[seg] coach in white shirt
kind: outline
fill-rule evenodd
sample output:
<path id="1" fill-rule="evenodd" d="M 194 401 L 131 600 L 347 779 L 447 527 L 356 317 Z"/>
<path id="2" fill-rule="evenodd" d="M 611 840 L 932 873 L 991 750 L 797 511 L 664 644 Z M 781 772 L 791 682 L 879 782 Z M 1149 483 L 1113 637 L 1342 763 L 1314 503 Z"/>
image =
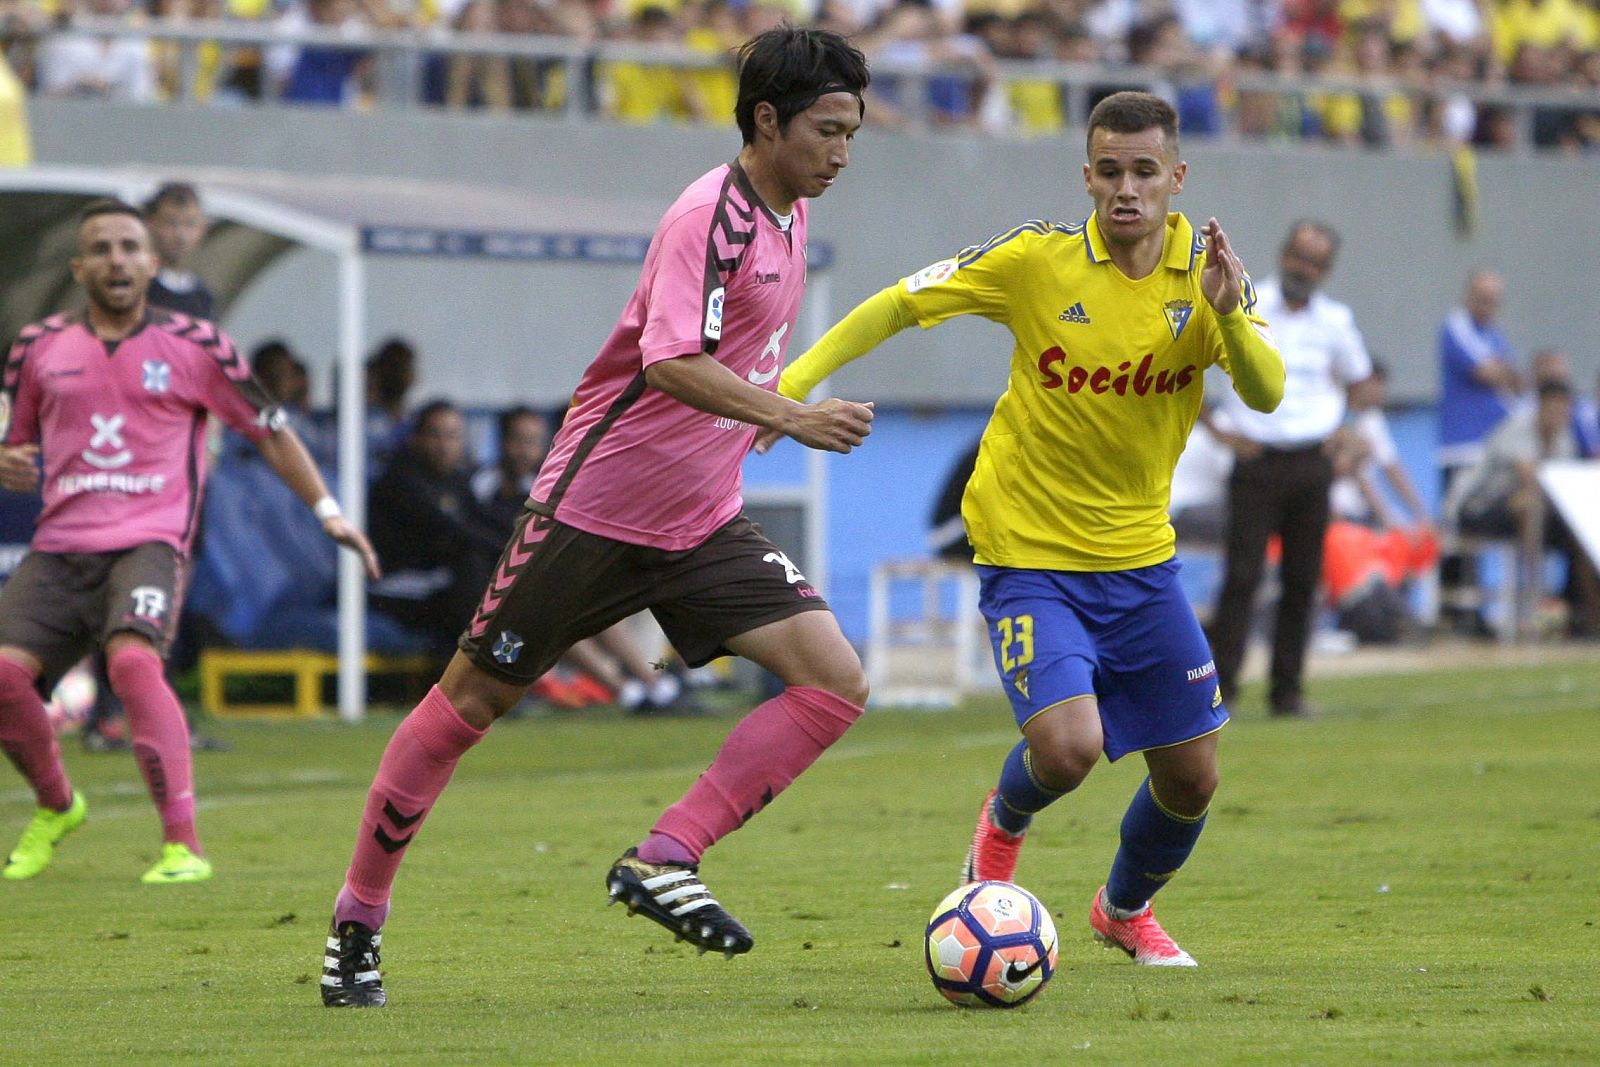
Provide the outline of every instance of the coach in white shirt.
<path id="1" fill-rule="evenodd" d="M 1345 419 L 1348 387 L 1371 376 L 1373 367 L 1350 308 L 1318 292 L 1334 261 L 1340 238 L 1325 222 L 1302 221 L 1293 226 L 1281 251 L 1279 276 L 1259 286 L 1257 310 L 1268 322 L 1286 366 L 1287 377 L 1282 404 L 1271 414 L 1250 410 L 1228 390 L 1216 390 L 1221 399 L 1212 423 L 1237 457 L 1229 482 L 1225 575 L 1209 632 L 1224 700 L 1234 695 L 1250 629 L 1251 607 L 1262 576 L 1268 541 L 1275 533 L 1281 537 L 1280 596 L 1273 631 L 1268 702 L 1273 716 L 1303 716 L 1309 713 L 1301 692 L 1304 661 L 1319 582 L 1334 466 L 1329 442 Z"/>

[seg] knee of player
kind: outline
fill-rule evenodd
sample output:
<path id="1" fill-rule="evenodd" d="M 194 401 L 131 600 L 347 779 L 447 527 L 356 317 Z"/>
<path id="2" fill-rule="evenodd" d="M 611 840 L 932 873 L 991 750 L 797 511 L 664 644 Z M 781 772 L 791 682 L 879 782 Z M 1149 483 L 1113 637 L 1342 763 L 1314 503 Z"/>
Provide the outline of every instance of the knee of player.
<path id="1" fill-rule="evenodd" d="M 1065 792 L 1074 789 L 1085 779 L 1098 761 L 1100 754 L 1099 748 L 1080 739 L 1065 737 L 1052 737 L 1041 739 L 1029 739 L 1029 767 L 1034 777 L 1044 786 L 1052 790 Z"/>
<path id="2" fill-rule="evenodd" d="M 1158 783 L 1152 783 L 1155 796 L 1162 807 L 1184 816 L 1196 816 L 1206 811 L 1219 785 L 1219 773 L 1215 767 L 1198 768 L 1178 776 L 1169 777 Z"/>
<path id="3" fill-rule="evenodd" d="M 818 686 L 859 707 L 865 707 L 870 694 L 870 685 L 865 672 L 858 661 L 851 664 L 841 664 L 830 671 L 827 680 Z"/>

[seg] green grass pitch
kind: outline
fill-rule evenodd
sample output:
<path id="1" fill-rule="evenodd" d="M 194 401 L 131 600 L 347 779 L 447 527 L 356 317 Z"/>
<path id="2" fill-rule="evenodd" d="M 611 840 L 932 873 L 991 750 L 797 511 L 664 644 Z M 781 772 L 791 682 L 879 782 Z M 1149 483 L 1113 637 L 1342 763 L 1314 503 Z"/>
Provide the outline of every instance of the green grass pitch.
<path id="1" fill-rule="evenodd" d="M 198 756 L 201 829 L 219 875 L 203 886 L 143 887 L 136 878 L 156 854 L 156 824 L 128 755 L 67 754 L 91 815 L 37 880 L 0 884 L 0 1062 L 25 1064 L 984 1064 L 1591 1064 L 1600 1060 L 1600 662 L 1321 681 L 1315 690 L 1330 715 L 1317 722 L 1273 722 L 1247 702 L 1223 737 L 1224 782 L 1199 851 L 1158 903 L 1162 922 L 1202 964 L 1192 972 L 1140 968 L 1090 940 L 1086 909 L 1111 860 L 1121 811 L 1143 773 L 1137 758 L 1101 768 L 1038 822 L 1017 877 L 1053 910 L 1062 939 L 1059 970 L 1046 991 L 1021 1011 L 963 1010 L 946 1005 L 925 977 L 920 939 L 930 910 L 953 885 L 976 807 L 1015 731 L 998 700 L 946 713 L 874 711 L 770 809 L 712 851 L 702 872 L 716 893 L 756 933 L 756 951 L 731 963 L 672 943 L 657 926 L 603 905 L 605 867 L 706 764 L 731 720 L 633 722 L 610 712 L 506 722 L 465 760 L 402 870 L 384 948 L 388 1009 L 337 1013 L 318 1005 L 321 942 L 369 779 L 396 719 L 380 715 L 363 725 L 228 722 L 211 727 L 237 748 Z M 6 840 L 28 818 L 30 800 L 14 778 L 0 797 Z"/>

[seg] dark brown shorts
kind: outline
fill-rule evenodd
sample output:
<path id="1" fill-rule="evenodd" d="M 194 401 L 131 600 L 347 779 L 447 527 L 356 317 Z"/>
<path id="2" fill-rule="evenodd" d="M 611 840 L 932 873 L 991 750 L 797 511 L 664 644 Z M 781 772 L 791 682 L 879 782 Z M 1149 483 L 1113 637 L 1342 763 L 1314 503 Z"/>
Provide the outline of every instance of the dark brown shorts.
<path id="1" fill-rule="evenodd" d="M 44 664 L 40 682 L 52 682 L 93 648 L 102 646 L 117 631 L 132 631 L 148 637 L 162 656 L 166 655 L 177 624 L 186 567 L 172 546 L 151 542 L 130 549 L 100 553 L 28 553 L 0 590 L 0 645 L 12 645 L 28 651 Z"/>
<path id="2" fill-rule="evenodd" d="M 743 515 L 727 524 L 696 548 L 675 552 L 618 541 L 582 531 L 525 510 L 473 620 L 458 646 L 480 668 L 503 681 L 527 685 L 546 672 L 572 645 L 648 608 L 688 666 L 699 666 L 728 652 L 723 643 L 728 639 L 804 611 L 829 609 L 825 600 L 784 555 Z"/>

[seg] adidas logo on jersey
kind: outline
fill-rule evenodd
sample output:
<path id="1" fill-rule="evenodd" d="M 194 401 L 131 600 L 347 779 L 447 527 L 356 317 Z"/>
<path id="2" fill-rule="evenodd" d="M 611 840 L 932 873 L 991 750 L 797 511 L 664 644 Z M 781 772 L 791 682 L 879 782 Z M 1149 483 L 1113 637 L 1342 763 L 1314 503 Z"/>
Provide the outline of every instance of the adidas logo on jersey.
<path id="1" fill-rule="evenodd" d="M 1058 321 L 1081 324 L 1089 324 L 1091 320 L 1086 313 L 1082 303 L 1078 301 L 1058 315 Z"/>

